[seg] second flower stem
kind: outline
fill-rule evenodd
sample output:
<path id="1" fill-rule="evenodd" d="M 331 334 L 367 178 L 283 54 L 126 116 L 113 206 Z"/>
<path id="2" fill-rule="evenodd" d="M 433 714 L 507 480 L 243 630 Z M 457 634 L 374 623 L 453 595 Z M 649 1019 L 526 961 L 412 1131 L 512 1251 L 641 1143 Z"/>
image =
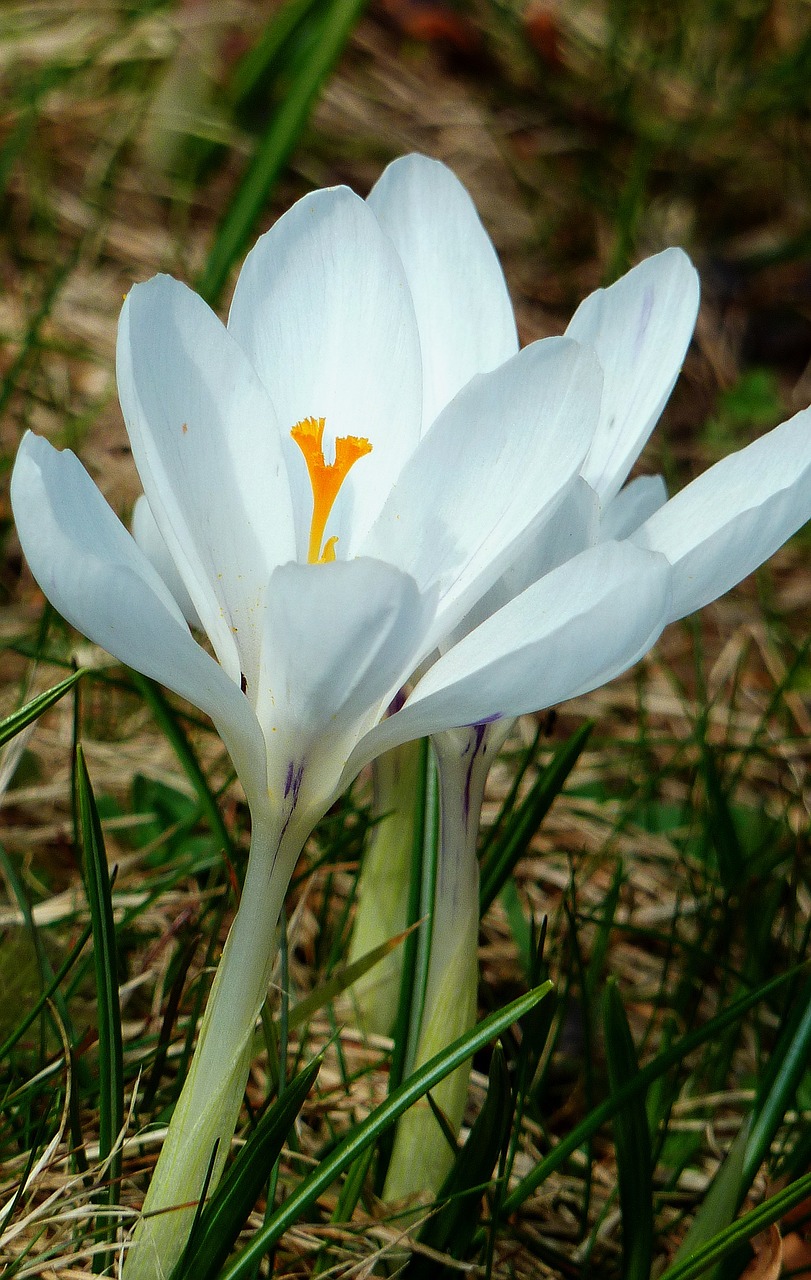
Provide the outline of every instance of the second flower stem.
<path id="1" fill-rule="evenodd" d="M 440 796 L 440 848 L 434 911 L 431 926 L 431 948 L 425 1002 L 414 1067 L 420 1067 L 475 1024 L 478 976 L 479 877 L 477 842 L 484 789 L 493 753 L 488 726 L 481 725 L 436 736 L 433 740 L 438 765 Z M 425 1099 L 405 1113 L 398 1126 L 384 1190 L 384 1199 L 393 1202 L 409 1198 L 435 1198 L 453 1162 L 455 1152 Z M 431 1095 L 457 1135 L 464 1115 L 470 1070 L 468 1063 L 441 1082 Z"/>

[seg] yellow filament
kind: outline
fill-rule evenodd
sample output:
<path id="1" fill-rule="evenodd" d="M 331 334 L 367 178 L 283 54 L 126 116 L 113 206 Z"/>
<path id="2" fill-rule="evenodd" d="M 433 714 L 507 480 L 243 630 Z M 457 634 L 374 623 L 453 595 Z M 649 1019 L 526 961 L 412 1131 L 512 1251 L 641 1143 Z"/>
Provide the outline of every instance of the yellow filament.
<path id="1" fill-rule="evenodd" d="M 308 553 L 308 563 L 326 563 L 334 560 L 337 537 L 332 537 L 322 546 L 327 521 L 342 484 L 354 463 L 371 451 L 372 445 L 366 438 L 351 436 L 335 439 L 335 460 L 327 465 L 324 457 L 322 444 L 325 418 L 306 418 L 291 428 L 291 436 L 301 450 L 308 470 L 313 496 L 313 508 Z"/>

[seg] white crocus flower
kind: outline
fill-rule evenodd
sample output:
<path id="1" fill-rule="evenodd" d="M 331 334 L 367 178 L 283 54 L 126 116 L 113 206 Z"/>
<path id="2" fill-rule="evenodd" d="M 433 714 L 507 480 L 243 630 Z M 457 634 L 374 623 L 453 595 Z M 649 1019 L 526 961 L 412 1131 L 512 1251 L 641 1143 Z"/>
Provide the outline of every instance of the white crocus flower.
<path id="1" fill-rule="evenodd" d="M 315 822 L 361 767 L 386 747 L 423 735 L 545 706 L 592 689 L 622 671 L 649 647 L 674 611 L 670 549 L 685 563 L 691 535 L 660 525 L 648 546 L 610 540 L 581 553 L 520 593 L 448 649 L 444 644 L 544 521 L 566 501 L 592 446 L 600 411 L 601 372 L 594 352 L 567 338 L 538 342 L 518 353 L 498 262 L 466 193 L 444 168 L 415 157 L 392 167 L 366 203 L 344 188 L 316 192 L 300 201 L 259 241 L 242 268 L 226 329 L 194 293 L 165 276 L 135 287 L 126 299 L 119 328 L 117 367 L 120 399 L 151 521 L 173 567 L 164 579 L 116 518 L 74 456 L 28 433 L 21 444 L 12 481 L 12 503 L 23 549 L 39 585 L 66 619 L 120 660 L 169 687 L 212 716 L 245 789 L 252 816 L 251 848 L 241 901 L 216 975 L 191 1068 L 174 1114 L 126 1267 L 127 1280 L 169 1273 L 185 1242 L 194 1209 L 156 1212 L 198 1198 L 215 1145 L 214 1185 L 233 1133 L 248 1069 L 252 1031 L 268 986 L 274 929 L 296 857 Z M 444 649 L 396 715 L 383 719 L 392 698 L 441 645 Z M 456 256 L 458 295 L 450 300 L 424 246 L 434 242 L 437 260 Z M 775 445 L 780 489 L 794 494 L 802 464 Z M 757 530 L 751 554 L 736 552 L 730 583 L 767 555 Z M 781 541 L 808 513 L 791 497 L 774 528 Z M 473 335 L 453 318 L 481 297 L 487 315 Z M 194 640 L 185 617 L 197 619 L 215 656 Z M 166 583 L 183 582 L 183 601 Z"/>
<path id="2" fill-rule="evenodd" d="M 276 922 L 296 858 L 313 825 L 375 748 L 370 737 L 395 694 L 509 564 L 526 531 L 563 501 L 587 454 L 599 413 L 601 374 L 596 356 L 570 340 L 549 340 L 517 353 L 511 317 L 492 312 L 492 327 L 471 346 L 460 333 L 452 362 L 432 363 L 417 317 L 432 315 L 428 279 L 412 287 L 378 206 L 338 189 L 315 192 L 282 217 L 249 255 L 238 282 L 227 329 L 194 293 L 166 276 L 132 289 L 118 327 L 117 372 L 121 403 L 148 510 L 140 516 L 141 536 L 165 549 L 165 579 L 119 522 L 73 454 L 28 433 L 20 446 L 12 481 L 12 501 L 21 543 L 35 577 L 62 616 L 120 660 L 182 695 L 211 716 L 239 773 L 253 817 L 251 851 L 239 908 L 214 982 L 192 1065 L 175 1111 L 126 1268 L 128 1280 L 168 1273 L 183 1248 L 194 1210 L 160 1211 L 198 1198 L 214 1149 L 213 1187 L 228 1151 L 247 1075 L 252 1033 L 269 982 Z M 525 685 L 532 706 L 591 688 L 627 665 L 659 632 L 668 608 L 670 571 L 662 554 L 613 544 L 605 549 L 599 584 L 588 562 L 573 570 L 553 619 L 525 601 L 473 657 L 490 670 L 500 706 L 503 683 Z M 467 197 L 452 179 L 454 196 L 418 234 L 435 235 L 469 261 L 469 296 L 501 280 L 498 264 Z M 449 674 L 449 701 L 428 719 L 431 731 L 481 716 L 463 665 Z M 570 657 L 553 677 L 555 644 L 566 634 Z M 193 638 L 185 617 L 197 619 L 215 656 Z M 608 621 L 615 609 L 624 618 L 621 630 Z"/>

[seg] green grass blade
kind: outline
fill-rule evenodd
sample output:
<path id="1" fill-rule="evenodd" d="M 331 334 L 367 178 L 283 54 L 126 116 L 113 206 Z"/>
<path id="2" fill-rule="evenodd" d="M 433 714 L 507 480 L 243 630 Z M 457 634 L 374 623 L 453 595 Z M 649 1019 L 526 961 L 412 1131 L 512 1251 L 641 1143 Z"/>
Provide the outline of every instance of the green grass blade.
<path id="1" fill-rule="evenodd" d="M 45 1000 L 41 1005 L 56 1035 L 61 1038 L 60 1020 L 66 1029 L 70 1040 L 74 1039 L 74 1031 L 67 1002 L 55 981 L 54 972 L 35 919 L 25 883 L 4 848 L 0 844 L 0 869 L 16 900 L 32 944 L 41 982 L 53 994 L 55 1013 Z M 40 1050 L 44 1063 L 45 1040 L 41 1037 Z"/>
<path id="2" fill-rule="evenodd" d="M 267 1181 L 269 1173 L 280 1153 L 290 1130 L 315 1080 L 321 1065 L 321 1057 L 315 1059 L 292 1081 L 286 1082 L 284 1093 L 264 1115 L 200 1216 L 199 1222 L 183 1258 L 171 1274 L 171 1280 L 215 1280 Z"/>
<path id="3" fill-rule="evenodd" d="M 541 722 L 537 727 L 533 740 L 520 755 L 514 773 L 509 790 L 494 820 L 485 832 L 480 833 L 479 848 L 480 865 L 485 865 L 492 849 L 502 838 L 504 827 L 514 814 L 523 782 L 528 772 L 536 763 L 546 732 L 545 724 Z"/>
<path id="4" fill-rule="evenodd" d="M 295 1190 L 223 1274 L 222 1280 L 244 1280 L 254 1264 L 304 1212 L 310 1210 L 320 1195 L 355 1162 L 360 1155 L 415 1102 L 485 1045 L 532 1009 L 551 989 L 551 983 L 546 983 L 514 1001 L 504 1009 L 492 1014 L 413 1074 L 370 1115 L 353 1129 L 341 1142 Z"/>
<path id="5" fill-rule="evenodd" d="M 524 854 L 529 842 L 561 790 L 585 747 L 593 727 L 590 722 L 580 727 L 555 753 L 551 761 L 539 775 L 529 793 L 505 826 L 498 841 L 490 848 L 481 868 L 480 913 L 484 914 L 510 876 L 516 864 Z"/>
<path id="6" fill-rule="evenodd" d="M 711 1267 L 739 1248 L 762 1230 L 779 1220 L 793 1208 L 811 1195 L 811 1173 L 808 1173 L 762 1204 L 742 1216 L 692 1255 L 671 1265 L 659 1276 L 659 1280 L 697 1280 Z"/>
<path id="7" fill-rule="evenodd" d="M 645 1101 L 647 1092 L 637 1092 L 617 1110 L 613 1120 L 622 1217 L 623 1273 L 624 1280 L 649 1280 L 652 1265 L 654 1232 L 651 1146 Z M 616 981 L 609 978 L 604 996 L 604 1034 L 610 1086 L 614 1095 L 625 1082 L 638 1078 L 639 1070 L 635 1047 Z"/>
<path id="8" fill-rule="evenodd" d="M 176 713 L 163 691 L 155 682 L 133 672 L 132 681 L 147 703 L 157 724 L 170 744 L 184 772 L 196 794 L 213 830 L 226 855 L 233 860 L 234 852 L 232 841 L 216 800 L 209 787 L 208 782 Z"/>
<path id="9" fill-rule="evenodd" d="M 507 1137 L 512 1109 L 510 1087 L 503 1050 L 497 1045 L 490 1066 L 487 1095 L 469 1135 L 437 1197 L 443 1207 L 429 1219 L 419 1238 L 421 1243 L 439 1252 L 445 1252 L 456 1258 L 463 1257 L 477 1228 L 483 1187 L 488 1183 Z M 432 1280 L 436 1275 L 436 1261 L 415 1254 L 406 1271 L 407 1280 Z"/>
<path id="10" fill-rule="evenodd" d="M 405 941 L 418 926 L 414 924 L 403 932 L 374 948 L 349 965 L 343 967 L 330 978 L 293 1006 L 289 1013 L 289 1029 L 294 1030 L 308 1022 L 312 1017 L 354 984 L 361 977 Z"/>
<path id="11" fill-rule="evenodd" d="M 721 882 L 729 892 L 735 893 L 746 880 L 746 862 L 731 812 L 728 794 L 723 784 L 717 761 L 715 749 L 705 740 L 701 740 L 701 764 L 707 799 L 706 819 L 709 838 L 715 851 Z"/>
<path id="12" fill-rule="evenodd" d="M 0 748 L 4 745 L 56 703 L 74 686 L 85 672 L 80 669 L 50 689 L 39 695 L 0 721 Z"/>
<path id="13" fill-rule="evenodd" d="M 623 1084 L 605 1101 L 596 1107 L 515 1187 L 502 1206 L 502 1212 L 506 1215 L 512 1213 L 557 1169 L 606 1122 L 612 1119 L 619 1109 L 638 1093 L 646 1091 L 651 1083 L 680 1062 L 696 1049 L 712 1040 L 731 1026 L 736 1025 L 748 1010 L 769 997 L 807 967 L 801 965 L 760 986 L 734 1003 L 703 1026 L 685 1036 L 657 1056 L 637 1073 L 633 1079 Z"/>
<path id="14" fill-rule="evenodd" d="M 75 963 L 91 935 L 92 926 L 88 924 L 65 960 L 22 1021 L 0 1047 L 0 1063 L 4 1060 L 46 1006 L 47 1002 L 55 993 Z"/>
<path id="15" fill-rule="evenodd" d="M 229 206 L 197 285 L 198 292 L 212 305 L 216 304 L 234 263 L 242 254 L 273 186 L 304 128 L 316 98 L 344 47 L 365 4 L 365 0 L 332 0 L 325 10 L 321 27 L 283 102 L 278 107 L 268 130 L 260 142 L 239 189 Z"/>
<path id="16" fill-rule="evenodd" d="M 288 42 L 320 0 L 288 0 L 285 4 L 272 15 L 258 40 L 239 62 L 230 77 L 226 90 L 228 101 L 235 107 L 242 103 L 252 95 L 271 72 Z"/>
<path id="17" fill-rule="evenodd" d="M 765 1087 L 756 1102 L 751 1134 L 743 1169 L 740 1200 L 750 1187 L 761 1164 L 768 1155 L 771 1144 L 783 1120 L 786 1111 L 793 1102 L 797 1089 L 811 1061 L 811 978 L 805 984 L 796 1003 L 797 1013 L 775 1049 L 775 1064 L 766 1076 Z"/>
<path id="18" fill-rule="evenodd" d="M 110 1155 L 124 1122 L 123 1052 L 118 984 L 117 952 L 110 882 L 102 829 L 81 744 L 76 747 L 76 796 L 82 844 L 84 876 L 92 923 L 94 968 L 96 981 L 99 1042 L 100 1097 L 99 1106 L 99 1154 L 103 1161 Z M 121 1151 L 113 1157 L 110 1167 L 111 1179 L 109 1203 L 117 1204 L 118 1184 L 121 1173 Z M 108 1221 L 111 1243 L 115 1240 L 116 1222 L 112 1218 Z"/>
<path id="19" fill-rule="evenodd" d="M 689 1229 L 676 1254 L 672 1265 L 687 1261 L 701 1248 L 710 1242 L 731 1223 L 739 1206 L 745 1155 L 751 1130 L 751 1116 L 744 1122 L 723 1162 L 716 1173 L 711 1185 L 690 1225 Z"/>

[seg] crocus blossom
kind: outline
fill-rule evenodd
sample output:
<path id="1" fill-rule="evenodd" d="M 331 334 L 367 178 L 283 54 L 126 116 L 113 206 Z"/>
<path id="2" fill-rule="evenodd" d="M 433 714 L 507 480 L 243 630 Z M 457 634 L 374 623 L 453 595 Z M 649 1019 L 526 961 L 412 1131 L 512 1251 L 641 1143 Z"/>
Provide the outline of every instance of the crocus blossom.
<path id="1" fill-rule="evenodd" d="M 196 1050 L 126 1264 L 127 1280 L 168 1273 L 183 1247 L 194 1211 L 157 1212 L 198 1198 L 213 1152 L 215 1184 L 232 1135 L 248 1070 L 252 1031 L 269 983 L 273 931 L 295 859 L 314 824 L 357 771 L 384 749 L 418 736 L 540 708 L 592 689 L 634 663 L 685 603 L 727 588 L 807 518 L 809 502 L 801 491 L 811 460 L 808 424 L 797 420 L 772 434 L 755 483 L 744 496 L 736 473 L 718 472 L 715 503 L 685 504 L 674 522 L 663 506 L 631 541 L 611 538 L 579 550 L 476 623 L 475 608 L 585 479 L 611 493 L 623 480 L 636 447 L 623 420 L 602 421 L 599 331 L 534 343 L 521 352 L 498 259 L 465 191 L 446 168 L 419 156 L 392 164 L 365 202 L 344 188 L 317 191 L 301 200 L 260 239 L 242 268 L 226 325 L 188 288 L 164 275 L 131 289 L 121 314 L 117 351 L 119 398 L 148 509 L 140 519 L 142 547 L 127 533 L 75 457 L 28 433 L 20 446 L 12 481 L 12 504 L 23 549 L 36 579 L 62 616 L 121 661 L 167 686 L 209 714 L 228 748 L 253 816 L 251 849 L 241 901 L 215 979 Z M 637 360 L 651 368 L 650 321 L 639 325 Z M 399 712 L 384 718 L 392 698 L 411 680 L 412 691 Z M 701 547 L 725 546 L 725 565 L 707 565 Z M 754 504 L 772 511 L 768 532 L 749 514 Z M 191 635 L 189 617 L 204 631 L 214 656 Z M 652 420 L 658 401 L 642 396 Z M 154 564 L 143 548 L 161 546 Z"/>

